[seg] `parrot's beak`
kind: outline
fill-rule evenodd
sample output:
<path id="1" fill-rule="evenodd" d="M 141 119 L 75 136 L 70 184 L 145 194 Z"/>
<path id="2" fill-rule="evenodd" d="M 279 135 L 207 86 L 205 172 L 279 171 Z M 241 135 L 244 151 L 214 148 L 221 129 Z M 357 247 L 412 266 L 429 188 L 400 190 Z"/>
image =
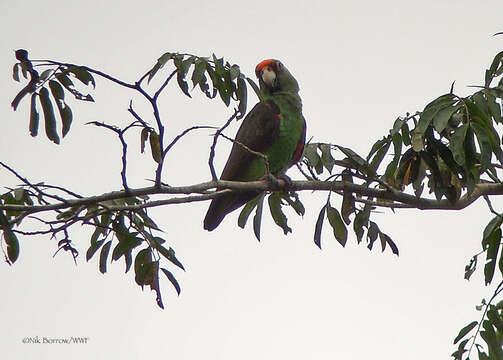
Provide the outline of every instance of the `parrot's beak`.
<path id="1" fill-rule="evenodd" d="M 276 81 L 276 74 L 272 68 L 270 67 L 265 67 L 261 72 L 261 77 L 263 81 L 268 87 L 272 89 L 275 87 Z"/>

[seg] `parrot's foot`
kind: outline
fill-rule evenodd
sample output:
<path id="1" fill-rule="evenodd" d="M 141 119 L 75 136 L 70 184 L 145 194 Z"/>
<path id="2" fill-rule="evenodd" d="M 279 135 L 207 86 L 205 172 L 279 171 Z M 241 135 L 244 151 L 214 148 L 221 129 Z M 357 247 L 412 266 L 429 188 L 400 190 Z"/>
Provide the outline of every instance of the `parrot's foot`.
<path id="1" fill-rule="evenodd" d="M 291 189 L 292 183 L 292 181 L 290 177 L 289 177 L 285 174 L 283 174 L 277 177 L 271 174 L 270 174 L 266 176 L 266 179 L 273 190 L 279 190 L 288 191 L 290 187 Z"/>
<path id="2" fill-rule="evenodd" d="M 285 174 L 281 174 L 283 175 L 279 176 L 279 179 L 283 180 L 285 182 L 284 189 L 285 190 L 289 190 L 292 186 L 292 179 L 288 176 Z"/>

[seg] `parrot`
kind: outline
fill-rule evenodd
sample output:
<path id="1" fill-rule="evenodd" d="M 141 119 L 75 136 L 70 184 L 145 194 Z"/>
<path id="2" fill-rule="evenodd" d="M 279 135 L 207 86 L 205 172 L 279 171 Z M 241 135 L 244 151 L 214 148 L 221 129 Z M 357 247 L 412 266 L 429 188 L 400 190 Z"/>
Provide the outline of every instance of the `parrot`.
<path id="1" fill-rule="evenodd" d="M 262 60 L 256 67 L 254 72 L 258 79 L 261 99 L 245 117 L 236 135 L 230 154 L 222 172 L 220 179 L 230 181 L 253 181 L 263 179 L 268 175 L 264 158 L 250 152 L 244 146 L 254 151 L 265 155 L 268 161 L 270 174 L 280 178 L 289 179 L 285 174 L 286 170 L 298 162 L 302 156 L 306 137 L 306 122 L 302 112 L 302 103 L 299 94 L 299 86 L 297 81 L 281 61 L 274 59 Z M 247 191 L 227 194 L 214 198 L 211 202 L 204 219 L 204 229 L 212 231 L 221 223 L 225 216 L 259 195 L 261 191 Z"/>

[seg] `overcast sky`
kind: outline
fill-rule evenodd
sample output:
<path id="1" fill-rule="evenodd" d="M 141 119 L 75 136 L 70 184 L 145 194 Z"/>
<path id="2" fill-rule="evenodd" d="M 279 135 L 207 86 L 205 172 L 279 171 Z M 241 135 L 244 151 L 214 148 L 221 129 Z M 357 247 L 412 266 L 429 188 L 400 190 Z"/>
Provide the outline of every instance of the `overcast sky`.
<path id="1" fill-rule="evenodd" d="M 183 288 L 179 298 L 166 279 L 162 280 L 165 310 L 156 307 L 154 293 L 137 288 L 132 272 L 125 275 L 123 262 L 112 263 L 106 276 L 99 273 L 96 260 L 84 262 L 90 234 L 77 228 L 72 238 L 81 253 L 76 267 L 68 253 L 52 257 L 57 243 L 44 237 L 22 239 L 20 258 L 14 266 L 1 265 L 0 348 L 4 359 L 135 359 L 153 357 L 172 359 L 401 359 L 447 358 L 454 349 L 451 342 L 461 327 L 480 316 L 474 306 L 492 293 L 477 273 L 470 282 L 463 280 L 463 267 L 480 247 L 481 232 L 491 217 L 481 201 L 458 213 L 407 211 L 383 212 L 375 216 L 382 230 L 390 235 L 400 247 L 400 257 L 358 245 L 352 232 L 346 248 L 341 247 L 325 227 L 322 252 L 312 243 L 314 223 L 325 196 L 304 192 L 300 194 L 308 213 L 303 217 L 289 216 L 293 234 L 285 236 L 268 217 L 263 220 L 261 244 L 254 239 L 252 228 L 237 229 L 237 215 L 230 216 L 211 234 L 201 228 L 207 203 L 174 206 L 152 212 L 187 271 L 172 269 Z M 146 118 L 151 113 L 138 97 L 104 81 L 98 81 L 94 104 L 74 105 L 74 126 L 58 147 L 41 135 L 34 139 L 29 136 L 26 98 L 15 113 L 9 104 L 21 85 L 12 81 L 13 50 L 25 47 L 33 58 L 45 58 L 88 65 L 130 82 L 142 75 L 165 50 L 223 56 L 252 77 L 255 64 L 268 57 L 282 60 L 299 82 L 310 139 L 341 144 L 366 155 L 373 142 L 385 135 L 397 116 L 422 109 L 429 101 L 448 91 L 455 79 L 457 92 L 463 96 L 472 91 L 467 85 L 481 85 L 486 68 L 503 43 L 491 35 L 503 30 L 501 1 L 288 1 L 258 2 L 192 1 L 113 2 L 87 1 L 1 2 L 0 28 L 4 34 L 0 54 L 3 79 L 0 83 L 0 158 L 34 182 L 40 181 L 65 186 L 87 195 L 120 189 L 120 146 L 112 135 L 83 124 L 95 120 L 122 125 L 131 119 L 126 111 L 130 98 Z M 216 100 L 210 101 L 199 95 L 187 100 L 174 85 L 162 99 L 161 109 L 170 137 L 193 125 L 221 125 L 233 111 Z M 170 153 L 163 180 L 172 185 L 193 184 L 209 180 L 207 160 L 211 132 L 199 131 L 188 136 Z M 152 178 L 153 162 L 132 145 L 130 185 L 138 187 L 150 184 L 144 179 Z M 24 337 L 45 338 L 88 337 L 88 344 L 22 344 Z M 220 170 L 225 161 L 229 147 L 222 143 L 215 161 Z M 16 180 L 0 170 L 0 186 L 16 185 Z M 290 176 L 300 180 L 300 175 L 292 170 Z M 249 104 L 257 101 L 250 93 Z M 500 211 L 503 203 L 494 202 Z"/>

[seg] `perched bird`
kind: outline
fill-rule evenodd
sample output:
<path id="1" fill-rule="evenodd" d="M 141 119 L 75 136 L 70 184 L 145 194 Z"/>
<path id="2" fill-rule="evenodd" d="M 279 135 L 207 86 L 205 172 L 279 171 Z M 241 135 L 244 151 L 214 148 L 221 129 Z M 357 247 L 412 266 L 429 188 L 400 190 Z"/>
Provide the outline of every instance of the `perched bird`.
<path id="1" fill-rule="evenodd" d="M 286 170 L 301 159 L 305 142 L 306 124 L 302 112 L 302 104 L 298 93 L 299 89 L 297 81 L 280 61 L 272 59 L 261 61 L 256 67 L 255 72 L 259 82 L 262 100 L 254 106 L 244 119 L 238 131 L 230 154 L 221 176 L 220 180 L 239 181 L 253 181 L 263 178 L 266 174 L 266 165 L 263 158 L 253 154 L 245 148 L 241 144 L 256 152 L 263 154 L 267 157 L 271 174 L 278 177 L 283 176 Z M 204 220 L 204 229 L 211 231 L 217 227 L 226 215 L 240 207 L 258 195 L 260 191 L 250 191 L 223 195 L 212 200 Z"/>

